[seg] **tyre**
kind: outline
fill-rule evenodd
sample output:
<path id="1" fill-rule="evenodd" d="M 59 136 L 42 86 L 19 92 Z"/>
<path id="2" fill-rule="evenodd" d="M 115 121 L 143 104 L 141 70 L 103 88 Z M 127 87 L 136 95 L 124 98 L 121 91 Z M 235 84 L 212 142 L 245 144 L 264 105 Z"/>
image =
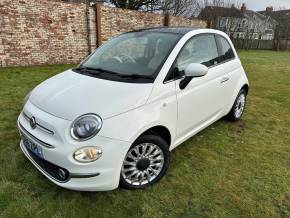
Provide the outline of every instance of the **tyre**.
<path id="1" fill-rule="evenodd" d="M 142 189 L 151 185 L 159 181 L 165 174 L 169 166 L 170 161 L 170 157 L 169 146 L 164 139 L 159 136 L 154 134 L 140 136 L 135 142 L 134 142 L 127 153 L 122 166 L 120 178 L 120 187 L 128 189 Z"/>
<path id="2" fill-rule="evenodd" d="M 245 90 L 243 89 L 241 89 L 235 101 L 233 106 L 232 106 L 231 110 L 227 116 L 228 119 L 232 121 L 236 121 L 240 120 L 243 114 L 245 108 L 246 102 L 246 96 L 247 94 Z"/>

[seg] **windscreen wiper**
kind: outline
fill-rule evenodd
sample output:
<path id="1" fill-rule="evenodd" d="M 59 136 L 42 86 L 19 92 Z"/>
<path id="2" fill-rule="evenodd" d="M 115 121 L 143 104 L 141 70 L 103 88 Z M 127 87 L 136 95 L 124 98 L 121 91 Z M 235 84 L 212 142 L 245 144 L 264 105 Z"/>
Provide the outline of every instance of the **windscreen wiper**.
<path id="1" fill-rule="evenodd" d="M 153 80 L 154 78 L 154 77 L 146 75 L 134 74 L 122 74 L 121 77 L 129 78 L 136 79 L 140 78 L 149 79 Z"/>
<path id="2" fill-rule="evenodd" d="M 73 69 L 80 72 L 85 72 L 94 75 L 98 75 L 104 73 L 108 73 L 108 74 L 124 78 L 128 78 L 137 79 L 141 78 L 153 80 L 154 78 L 154 77 L 146 75 L 134 74 L 122 74 L 115 72 L 106 70 L 101 68 L 84 67 L 81 67 Z"/>
<path id="3" fill-rule="evenodd" d="M 117 75 L 118 75 L 120 74 L 110 71 L 100 68 L 86 67 L 77 67 L 79 68 L 74 68 L 74 70 L 81 72 L 89 72 L 87 73 L 98 75 L 102 73 L 107 73 Z M 92 73 L 93 72 L 95 73 Z"/>
<path id="4" fill-rule="evenodd" d="M 83 74 L 87 74 L 92 75 L 94 76 L 99 74 L 100 73 L 102 72 L 98 69 L 90 67 L 76 67 L 78 68 L 74 68 L 73 71 Z"/>

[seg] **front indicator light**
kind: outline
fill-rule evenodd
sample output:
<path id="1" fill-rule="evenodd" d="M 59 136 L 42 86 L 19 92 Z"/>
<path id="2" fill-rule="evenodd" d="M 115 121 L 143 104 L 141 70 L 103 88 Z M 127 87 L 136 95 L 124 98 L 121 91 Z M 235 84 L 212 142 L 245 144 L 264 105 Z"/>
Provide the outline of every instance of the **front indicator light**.
<path id="1" fill-rule="evenodd" d="M 100 148 L 96 147 L 87 147 L 77 150 L 73 155 L 74 159 L 79 162 L 86 163 L 92 162 L 95 161 L 100 158 L 102 154 L 102 150 Z"/>

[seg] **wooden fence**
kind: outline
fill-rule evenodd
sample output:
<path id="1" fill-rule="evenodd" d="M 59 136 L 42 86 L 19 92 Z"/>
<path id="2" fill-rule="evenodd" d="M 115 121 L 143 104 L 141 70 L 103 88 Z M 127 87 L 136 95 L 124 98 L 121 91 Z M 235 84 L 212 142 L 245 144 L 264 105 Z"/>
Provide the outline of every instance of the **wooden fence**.
<path id="1" fill-rule="evenodd" d="M 281 51 L 290 50 L 290 40 L 268 40 L 250 39 L 232 39 L 232 41 L 237 49 L 251 49 L 270 50 L 279 50 Z"/>

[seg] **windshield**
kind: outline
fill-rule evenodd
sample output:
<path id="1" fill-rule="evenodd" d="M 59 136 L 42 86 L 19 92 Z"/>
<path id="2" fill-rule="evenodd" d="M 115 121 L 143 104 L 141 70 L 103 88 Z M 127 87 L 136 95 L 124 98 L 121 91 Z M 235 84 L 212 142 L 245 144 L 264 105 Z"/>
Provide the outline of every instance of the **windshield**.
<path id="1" fill-rule="evenodd" d="M 108 78 L 108 74 L 114 79 L 116 77 L 128 78 L 133 76 L 136 80 L 138 79 L 151 78 L 151 80 L 155 78 L 167 57 L 181 36 L 177 34 L 169 33 L 149 32 L 141 31 L 139 32 L 134 32 L 123 34 L 110 40 L 99 48 L 80 65 L 78 69 L 88 69 L 92 72 L 94 70 L 98 71 L 94 74 L 100 77 L 107 77 L 104 79 L 112 79 L 112 78 Z"/>

